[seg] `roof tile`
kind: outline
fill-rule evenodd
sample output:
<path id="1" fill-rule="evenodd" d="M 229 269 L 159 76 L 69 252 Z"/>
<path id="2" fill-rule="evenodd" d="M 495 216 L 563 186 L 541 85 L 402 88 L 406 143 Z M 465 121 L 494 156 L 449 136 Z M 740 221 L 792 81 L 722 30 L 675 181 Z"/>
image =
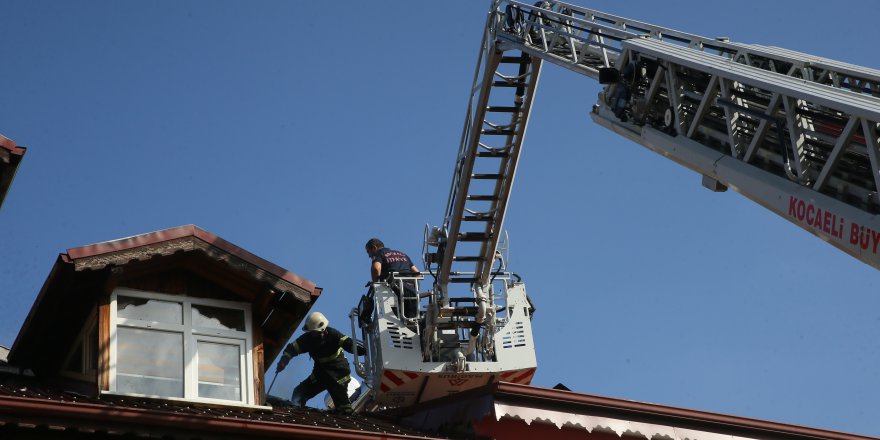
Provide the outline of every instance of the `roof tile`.
<path id="1" fill-rule="evenodd" d="M 311 408 L 279 407 L 267 409 L 209 406 L 190 402 L 112 395 L 93 397 L 63 390 L 41 382 L 34 378 L 16 375 L 0 374 L 0 401 L 9 398 L 20 401 L 60 402 L 102 407 L 110 409 L 130 409 L 157 415 L 184 415 L 201 418 L 207 424 L 216 419 L 245 421 L 249 424 L 273 423 L 288 426 L 309 427 L 334 430 L 357 431 L 366 434 L 379 434 L 402 438 L 426 438 L 425 434 L 414 429 L 401 426 L 391 421 L 372 416 L 336 414 Z M 3 420 L 8 416 L 15 416 L 0 410 L 0 421 L 14 422 L 17 420 Z M 62 421 L 47 418 L 43 423 L 57 425 Z M 138 428 L 132 428 L 132 433 L 138 434 Z"/>

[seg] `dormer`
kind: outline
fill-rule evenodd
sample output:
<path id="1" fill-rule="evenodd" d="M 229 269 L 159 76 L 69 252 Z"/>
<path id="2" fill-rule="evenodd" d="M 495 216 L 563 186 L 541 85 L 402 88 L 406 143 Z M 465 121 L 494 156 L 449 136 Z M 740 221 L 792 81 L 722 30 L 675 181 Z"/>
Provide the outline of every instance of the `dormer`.
<path id="1" fill-rule="evenodd" d="M 58 257 L 10 351 L 10 364 L 31 369 L 37 377 L 86 394 L 109 394 L 233 405 L 264 405 L 264 373 L 322 292 L 315 284 L 195 226 L 189 225 L 71 249 Z"/>

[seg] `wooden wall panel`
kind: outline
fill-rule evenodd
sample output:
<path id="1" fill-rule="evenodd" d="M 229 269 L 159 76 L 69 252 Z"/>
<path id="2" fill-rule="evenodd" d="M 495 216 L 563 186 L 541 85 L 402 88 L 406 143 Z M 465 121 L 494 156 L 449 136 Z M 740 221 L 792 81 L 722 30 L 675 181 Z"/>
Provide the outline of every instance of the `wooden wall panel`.
<path id="1" fill-rule="evenodd" d="M 255 402 L 259 405 L 264 405 L 266 401 L 265 398 L 265 382 L 264 353 L 262 337 L 262 330 L 254 322 L 253 335 L 253 357 Z"/>
<path id="2" fill-rule="evenodd" d="M 109 296 L 102 299 L 98 306 L 98 387 L 99 391 L 109 391 L 110 367 L 110 311 Z"/>

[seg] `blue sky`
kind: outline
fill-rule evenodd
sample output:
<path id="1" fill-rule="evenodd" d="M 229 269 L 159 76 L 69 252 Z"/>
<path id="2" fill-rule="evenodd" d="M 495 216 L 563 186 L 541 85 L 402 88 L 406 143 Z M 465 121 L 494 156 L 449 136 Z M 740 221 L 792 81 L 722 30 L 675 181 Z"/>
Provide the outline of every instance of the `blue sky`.
<path id="1" fill-rule="evenodd" d="M 193 223 L 317 283 L 326 290 L 316 306 L 341 330 L 369 275 L 363 243 L 373 235 L 418 259 L 424 225 L 441 223 L 488 2 L 232 2 L 228 1 L 62 2 L 3 0 L 0 4 L 0 57 L 0 133 L 30 148 L 0 213 L 0 292 L 5 302 L 0 319 L 0 344 L 10 346 L 57 255 L 68 248 Z M 506 222 L 512 245 L 510 267 L 522 276 L 539 310 L 533 321 L 539 366 L 534 385 L 551 387 L 560 381 L 575 391 L 880 436 L 880 341 L 880 296 L 876 271 L 733 192 L 715 194 L 701 187 L 699 176 L 592 123 L 587 115 L 599 89 L 596 82 L 549 64 L 544 69 Z M 877 0 L 801 1 L 580 1 L 581 5 L 706 36 L 726 36 L 739 42 L 775 45 L 878 69 Z M 272 394 L 287 394 L 311 369 L 308 359 L 298 357 L 278 379 Z"/>

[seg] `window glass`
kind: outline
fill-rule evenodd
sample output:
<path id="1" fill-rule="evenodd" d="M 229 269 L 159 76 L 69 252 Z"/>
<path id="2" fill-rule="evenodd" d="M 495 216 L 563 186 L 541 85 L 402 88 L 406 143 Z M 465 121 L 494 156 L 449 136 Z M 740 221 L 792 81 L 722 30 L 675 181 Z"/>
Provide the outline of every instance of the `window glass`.
<path id="1" fill-rule="evenodd" d="M 117 298 L 117 312 L 119 318 L 168 323 L 177 324 L 182 324 L 183 310 L 182 304 L 177 302 L 163 301 L 152 299 L 130 297 L 119 295 Z"/>
<path id="2" fill-rule="evenodd" d="M 207 299 L 146 292 L 129 293 L 124 289 L 114 294 L 116 321 L 112 322 L 111 370 L 112 392 L 189 399 L 215 399 L 250 403 L 254 398 L 246 391 L 248 387 L 243 377 L 252 375 L 251 365 L 244 360 L 248 355 L 247 348 L 251 337 L 246 305 Z M 70 353 L 82 362 L 85 356 L 98 360 L 97 327 L 92 327 L 87 333 L 88 343 L 82 344 L 82 354 Z"/>
<path id="3" fill-rule="evenodd" d="M 198 393 L 199 397 L 240 401 L 241 399 L 240 360 L 241 356 L 240 347 L 236 345 L 198 341 Z"/>
<path id="4" fill-rule="evenodd" d="M 117 332 L 117 343 L 116 388 L 118 392 L 175 397 L 183 397 L 183 334 L 176 333 L 118 327 Z"/>
<path id="5" fill-rule="evenodd" d="M 192 317 L 193 327 L 241 331 L 245 331 L 245 320 L 244 311 L 203 305 L 192 304 Z"/>

